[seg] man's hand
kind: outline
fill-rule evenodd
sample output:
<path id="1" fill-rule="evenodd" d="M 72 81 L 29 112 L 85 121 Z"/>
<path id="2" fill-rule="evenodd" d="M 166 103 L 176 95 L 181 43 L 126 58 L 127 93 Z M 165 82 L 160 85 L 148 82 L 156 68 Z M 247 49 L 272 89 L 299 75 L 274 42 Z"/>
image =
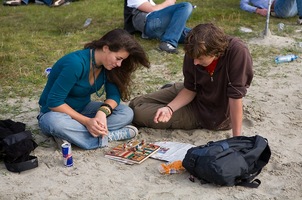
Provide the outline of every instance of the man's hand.
<path id="1" fill-rule="evenodd" d="M 267 16 L 268 9 L 267 11 L 267 9 L 263 9 L 257 8 L 255 12 L 260 15 L 263 16 Z"/>
<path id="2" fill-rule="evenodd" d="M 176 0 L 166 0 L 166 3 L 169 5 L 174 5 L 176 2 Z"/>
<path id="3" fill-rule="evenodd" d="M 156 123 L 163 122 L 168 122 L 171 118 L 173 113 L 172 112 L 168 107 L 163 107 L 158 109 L 154 118 L 154 122 Z"/>
<path id="4" fill-rule="evenodd" d="M 145 2 L 141 4 L 138 8 L 138 10 L 149 13 L 150 12 L 157 11 L 163 9 L 167 7 L 175 4 L 176 2 L 176 0 L 165 0 L 165 1 L 159 4 L 154 5 L 152 4 L 148 1 Z"/>

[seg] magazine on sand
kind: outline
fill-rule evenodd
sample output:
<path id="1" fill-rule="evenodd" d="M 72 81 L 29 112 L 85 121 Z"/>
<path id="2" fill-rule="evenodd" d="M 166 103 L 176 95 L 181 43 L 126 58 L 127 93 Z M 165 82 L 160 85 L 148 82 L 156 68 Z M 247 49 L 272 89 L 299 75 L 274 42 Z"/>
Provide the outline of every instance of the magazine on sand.
<path id="1" fill-rule="evenodd" d="M 128 164 L 139 164 L 143 162 L 152 155 L 157 152 L 160 148 L 160 147 L 161 146 L 150 143 L 146 143 L 143 139 L 142 141 L 135 140 L 131 140 L 130 142 L 124 143 L 118 145 L 105 152 L 105 157 L 114 160 Z"/>
<path id="2" fill-rule="evenodd" d="M 165 141 L 163 142 L 156 142 L 153 144 L 160 146 L 160 148 L 155 154 L 151 155 L 151 158 L 157 159 L 165 161 L 171 162 L 179 160 L 183 160 L 189 148 L 195 147 L 196 146 L 188 143 L 173 142 Z"/>

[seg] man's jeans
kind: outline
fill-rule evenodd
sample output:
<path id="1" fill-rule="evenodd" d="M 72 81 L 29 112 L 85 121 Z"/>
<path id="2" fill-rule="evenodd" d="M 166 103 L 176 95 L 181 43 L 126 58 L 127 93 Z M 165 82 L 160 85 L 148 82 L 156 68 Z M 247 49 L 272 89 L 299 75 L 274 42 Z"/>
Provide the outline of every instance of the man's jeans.
<path id="1" fill-rule="evenodd" d="M 302 17 L 302 0 L 276 0 L 274 6 L 274 11 L 277 17 L 284 18 L 296 16 L 297 14 Z"/>
<path id="2" fill-rule="evenodd" d="M 175 47 L 177 47 L 179 43 L 183 43 L 186 35 L 191 29 L 186 27 L 186 23 L 192 12 L 193 8 L 192 4 L 185 2 L 179 3 L 165 8 L 161 10 L 152 12 L 147 16 L 146 21 L 145 30 L 143 35 L 144 35 L 151 39 L 154 38 L 160 39 L 163 42 L 169 43 Z"/>
<path id="3" fill-rule="evenodd" d="M 102 137 L 93 137 L 88 131 L 86 127 L 77 121 L 73 119 L 68 115 L 64 113 L 50 111 L 44 114 L 42 113 L 39 114 L 38 119 L 39 126 L 43 134 L 60 138 L 66 140 L 75 145 L 81 148 L 86 149 L 94 149 L 102 146 Z M 114 109 L 112 114 L 107 119 L 107 126 L 109 131 L 118 130 L 131 123 L 133 118 L 133 112 L 131 108 L 125 105 L 121 104 Z M 90 102 L 81 113 L 82 114 L 88 117 L 93 118 L 101 105 L 102 105 L 102 102 Z"/>

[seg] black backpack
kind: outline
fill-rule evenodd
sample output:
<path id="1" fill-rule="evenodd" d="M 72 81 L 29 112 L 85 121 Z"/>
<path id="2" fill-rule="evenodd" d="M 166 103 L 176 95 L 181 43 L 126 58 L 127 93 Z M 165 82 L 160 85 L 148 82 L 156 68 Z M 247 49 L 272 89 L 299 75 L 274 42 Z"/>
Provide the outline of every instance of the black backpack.
<path id="1" fill-rule="evenodd" d="M 259 135 L 250 137 L 242 136 L 238 136 L 214 142 L 209 142 L 205 145 L 194 147 L 188 150 L 183 161 L 183 166 L 191 175 L 190 180 L 194 182 L 194 177 L 198 178 L 203 183 L 211 183 L 222 186 L 232 186 L 237 185 L 255 188 L 257 188 L 262 182 L 258 179 L 253 180 L 261 171 L 264 166 L 268 163 L 271 153 L 267 140 Z"/>
<path id="2" fill-rule="evenodd" d="M 6 167 L 9 171 L 16 172 L 20 172 L 34 168 L 38 166 L 38 162 L 37 157 L 29 155 L 32 151 L 38 146 L 32 137 L 32 133 L 25 130 L 25 124 L 20 122 L 15 122 L 9 119 L 5 120 L 0 120 L 0 156 L 1 160 L 3 160 Z"/>

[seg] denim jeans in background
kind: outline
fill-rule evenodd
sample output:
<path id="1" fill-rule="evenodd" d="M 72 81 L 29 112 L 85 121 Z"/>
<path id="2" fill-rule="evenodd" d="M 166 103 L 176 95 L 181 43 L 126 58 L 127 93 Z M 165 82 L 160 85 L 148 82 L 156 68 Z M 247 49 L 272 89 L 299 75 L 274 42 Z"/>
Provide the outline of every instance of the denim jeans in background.
<path id="1" fill-rule="evenodd" d="M 44 114 L 40 114 L 38 117 L 39 126 L 43 134 L 60 138 L 66 140 L 71 143 L 83 149 L 94 149 L 102 146 L 102 138 L 100 137 L 94 138 L 88 131 L 84 125 L 73 119 L 68 115 L 64 113 L 50 111 Z M 107 126 L 109 131 L 118 130 L 131 123 L 133 119 L 133 112 L 131 108 L 125 105 L 120 104 L 114 109 L 112 114 L 107 119 Z M 93 118 L 101 105 L 102 105 L 102 102 L 90 102 L 81 113 L 82 114 L 88 117 Z"/>
<path id="2" fill-rule="evenodd" d="M 191 29 L 186 27 L 186 23 L 192 12 L 193 8 L 192 4 L 185 2 L 182 3 L 174 4 L 158 11 L 151 12 L 147 17 L 146 20 L 144 35 L 151 39 L 155 38 L 160 39 L 161 42 L 165 42 L 169 43 L 175 47 L 177 47 L 179 43 L 183 43 L 186 35 Z"/>
<path id="3" fill-rule="evenodd" d="M 297 14 L 302 17 L 302 0 L 276 0 L 274 6 L 274 11 L 277 17 L 284 18 L 296 16 Z"/>
<path id="4" fill-rule="evenodd" d="M 53 5 L 52 4 L 52 0 L 38 0 L 49 6 Z M 29 2 L 29 0 L 22 0 L 23 3 L 27 5 Z"/>
<path id="5" fill-rule="evenodd" d="M 53 1 L 51 0 L 39 0 L 45 3 L 46 5 L 51 6 Z"/>

